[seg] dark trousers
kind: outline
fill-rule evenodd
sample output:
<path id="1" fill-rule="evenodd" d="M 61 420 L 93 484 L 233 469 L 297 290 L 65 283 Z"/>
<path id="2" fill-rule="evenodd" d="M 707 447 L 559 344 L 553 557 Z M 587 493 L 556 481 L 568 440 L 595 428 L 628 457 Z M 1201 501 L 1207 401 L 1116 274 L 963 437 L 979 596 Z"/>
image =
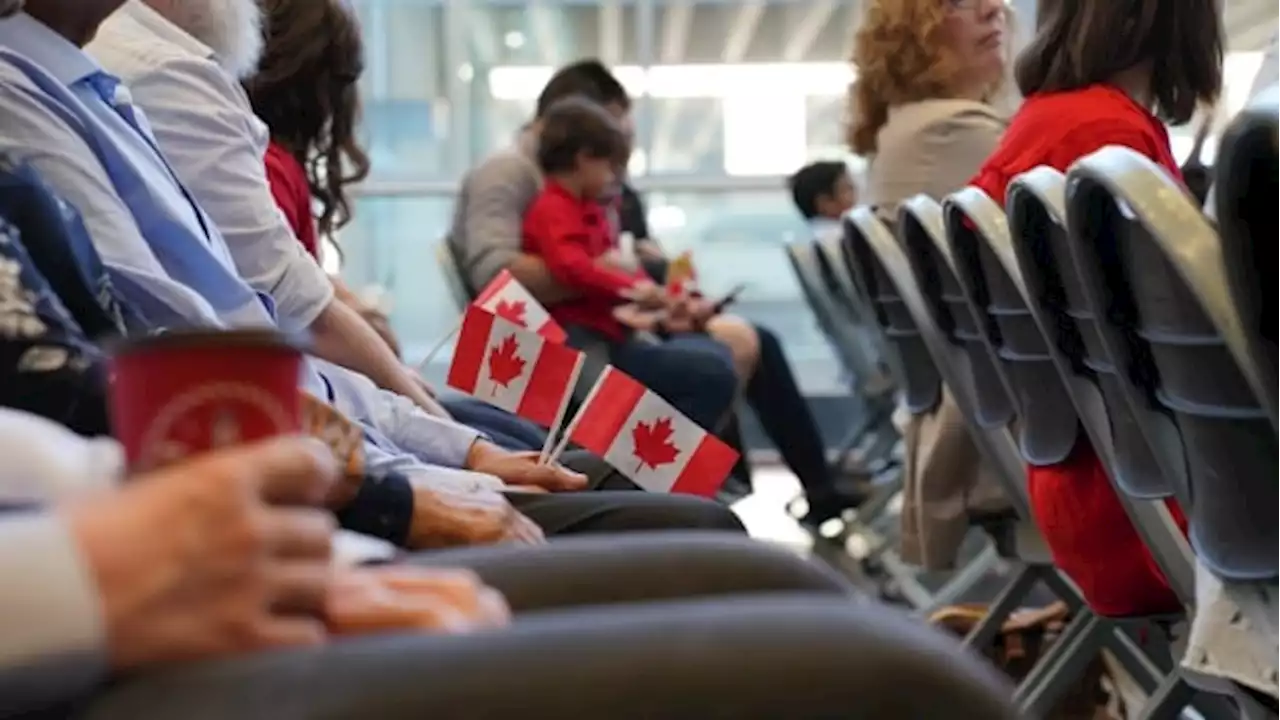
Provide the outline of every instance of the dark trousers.
<path id="1" fill-rule="evenodd" d="M 695 423 L 705 429 L 714 430 L 731 407 L 738 388 L 731 353 L 724 345 L 703 334 L 676 334 L 655 343 L 634 336 L 622 342 L 609 343 L 609 358 L 612 365 L 641 383 L 668 402 Z M 567 327 L 570 346 L 586 348 L 600 342 L 600 336 L 593 331 L 579 326 Z"/>
<path id="2" fill-rule="evenodd" d="M 505 449 L 515 451 L 538 451 L 542 449 L 547 433 L 537 425 L 516 415 L 473 398 L 453 395 L 440 398 L 440 403 L 453 417 L 458 423 L 465 425 L 483 433 L 495 444 Z"/>
<path id="3" fill-rule="evenodd" d="M 779 340 L 771 330 L 756 325 L 759 340 L 760 356 L 756 371 L 746 387 L 746 398 L 756 413 L 766 434 L 778 449 L 786 465 L 797 477 L 809 495 L 820 494 L 832 488 L 832 479 L 826 458 L 825 445 L 808 404 L 801 392 Z"/>

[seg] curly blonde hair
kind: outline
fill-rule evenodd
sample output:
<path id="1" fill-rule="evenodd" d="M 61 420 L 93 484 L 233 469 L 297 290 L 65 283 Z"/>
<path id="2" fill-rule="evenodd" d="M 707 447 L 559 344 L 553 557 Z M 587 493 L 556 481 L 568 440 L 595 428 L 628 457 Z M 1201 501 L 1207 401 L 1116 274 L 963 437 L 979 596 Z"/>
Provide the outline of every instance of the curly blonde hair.
<path id="1" fill-rule="evenodd" d="M 948 11 L 946 0 L 868 0 L 860 24 L 855 33 L 851 62 L 855 71 L 855 79 L 849 89 L 847 140 L 849 147 L 859 155 L 873 155 L 877 148 L 877 134 L 887 121 L 889 109 L 894 106 L 927 99 L 952 97 L 964 70 L 942 35 Z M 1000 83 L 994 83 L 991 94 L 998 89 Z"/>

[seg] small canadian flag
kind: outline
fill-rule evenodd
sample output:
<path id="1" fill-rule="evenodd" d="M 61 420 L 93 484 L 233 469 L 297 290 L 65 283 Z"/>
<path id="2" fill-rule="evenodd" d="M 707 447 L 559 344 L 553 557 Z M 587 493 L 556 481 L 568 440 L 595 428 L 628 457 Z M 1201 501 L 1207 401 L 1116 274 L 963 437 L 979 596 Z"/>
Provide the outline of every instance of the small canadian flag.
<path id="1" fill-rule="evenodd" d="M 503 270 L 479 295 L 473 304 L 488 312 L 522 327 L 529 329 L 556 343 L 563 344 L 567 336 L 563 329 L 525 287 L 514 278 L 509 271 Z"/>
<path id="2" fill-rule="evenodd" d="M 569 429 L 570 439 L 597 455 L 645 489 L 652 492 L 671 492 L 711 497 L 719 489 L 737 461 L 738 453 L 684 416 L 663 399 L 626 374 L 609 366 L 598 380 Z"/>
<path id="3" fill-rule="evenodd" d="M 582 353 L 472 305 L 466 309 L 447 379 L 449 386 L 547 427 L 558 426 L 581 369 Z"/>

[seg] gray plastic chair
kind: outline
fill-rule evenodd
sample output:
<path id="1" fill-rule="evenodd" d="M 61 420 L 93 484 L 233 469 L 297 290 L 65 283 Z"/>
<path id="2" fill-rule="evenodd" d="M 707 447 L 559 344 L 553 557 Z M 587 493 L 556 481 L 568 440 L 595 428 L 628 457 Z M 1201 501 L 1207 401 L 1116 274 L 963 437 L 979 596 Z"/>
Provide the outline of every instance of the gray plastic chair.
<path id="1" fill-rule="evenodd" d="M 1271 267 L 1277 233 L 1276 203 L 1277 193 L 1278 114 L 1280 110 L 1280 90 L 1273 88 L 1254 100 L 1234 119 L 1222 138 L 1218 155 L 1218 183 L 1215 193 L 1215 208 L 1224 257 L 1228 288 L 1242 322 L 1242 333 L 1237 346 L 1228 341 L 1242 364 L 1254 363 L 1260 371 L 1250 379 L 1259 383 L 1255 389 L 1263 406 L 1268 410 L 1273 426 L 1277 426 L 1277 376 L 1277 302 L 1275 290 L 1262 276 L 1262 269 Z"/>
<path id="2" fill-rule="evenodd" d="M 967 188 L 950 196 L 945 203 L 949 234 L 960 266 L 962 283 L 991 308 L 1002 333 L 993 341 L 1017 391 L 1021 445 L 1027 462 L 1054 462 L 1065 457 L 1083 429 L 1090 438 L 1108 470 L 1110 437 L 1106 430 L 1081 423 L 1078 415 L 1089 410 L 1078 402 L 1097 392 L 1090 382 L 1075 377 L 1058 345 L 1047 340 L 1054 327 L 1036 305 L 1020 269 L 1011 230 L 999 205 L 979 189 Z M 1120 643 L 1126 665 L 1137 666 L 1136 675 L 1145 677 L 1144 688 L 1150 693 L 1152 708 L 1183 708 L 1193 697 L 1182 675 L 1172 671 L 1171 657 L 1156 649 L 1158 665 L 1124 640 L 1113 623 L 1109 638 L 1106 623 L 1096 625 L 1092 638 L 1081 637 L 1076 652 L 1088 655 L 1104 644 Z M 1157 536 L 1149 541 L 1175 552 L 1173 562 L 1190 562 L 1175 551 L 1183 543 L 1175 528 L 1169 527 L 1163 504 L 1134 500 L 1122 494 L 1120 498 L 1145 541 L 1144 527 Z M 1037 189 L 1060 196 L 1062 176 L 1053 172 L 1051 186 Z M 1206 716 L 1218 717 L 1221 708 L 1204 708 Z M 1035 693 L 1028 687 L 1024 695 L 1030 702 Z M 1200 705 L 1212 702 L 1201 698 Z"/>
<path id="3" fill-rule="evenodd" d="M 787 255 L 803 294 L 823 334 L 835 351 L 842 366 L 851 377 L 859 395 L 864 398 L 882 400 L 893 392 L 892 383 L 880 366 L 875 339 L 868 336 L 864 320 L 840 290 L 817 240 L 793 242 L 786 247 Z"/>
<path id="4" fill-rule="evenodd" d="M 467 286 L 461 274 L 455 253 L 447 237 L 436 246 L 436 257 L 439 267 L 447 288 L 459 311 L 463 311 L 470 302 L 474 299 Z"/>
<path id="5" fill-rule="evenodd" d="M 957 263 L 945 233 L 941 206 L 929 196 L 919 195 L 904 203 L 899 222 L 898 236 L 905 249 L 921 290 L 934 313 L 934 318 L 945 339 L 954 347 L 963 350 L 964 356 L 955 358 L 962 366 L 959 380 L 966 383 L 966 392 L 974 402 L 975 412 L 974 421 L 982 428 L 1003 428 L 1013 421 L 1015 413 L 1011 390 L 1003 374 L 997 369 L 998 360 L 988 338 L 994 329 L 987 316 L 972 305 L 957 276 Z"/>
<path id="6" fill-rule="evenodd" d="M 981 646 L 990 641 L 1009 614 L 1019 606 L 1037 582 L 1041 582 L 1075 609 L 1075 616 L 1051 650 L 1026 677 L 1019 690 L 1019 705 L 1029 717 L 1039 716 L 1076 682 L 1101 647 L 1109 647 L 1143 687 L 1155 687 L 1166 671 L 1146 656 L 1127 635 L 1083 606 L 1077 589 L 1056 571 L 1037 546 L 1042 542 L 1031 523 L 1024 482 L 1024 470 L 1011 434 L 1004 428 L 983 430 L 973 421 L 975 405 L 956 369 L 964 366 L 966 354 L 944 338 L 918 284 L 906 252 L 890 231 L 869 209 L 856 209 L 850 216 L 858 232 L 850 236 L 854 269 L 863 277 L 877 277 L 880 284 L 892 284 L 894 296 L 899 298 L 919 329 L 919 337 L 937 362 L 938 372 L 953 393 L 981 455 L 1001 476 L 1019 517 L 1025 521 L 1019 524 L 1024 543 L 1014 548 L 1012 554 L 1022 566 L 993 602 L 986 617 L 965 641 L 972 646 Z M 929 225 L 940 232 L 941 216 Z"/>
<path id="7" fill-rule="evenodd" d="M 1080 160 L 1068 175 L 1068 213 L 1073 260 L 1084 282 L 1086 302 L 1109 326 L 1102 339 L 1112 357 L 1134 368 L 1121 389 L 1133 407 L 1159 406 L 1165 413 L 1138 415 L 1165 465 L 1180 466 L 1188 482 L 1190 534 L 1197 555 L 1217 575 L 1235 581 L 1276 580 L 1278 534 L 1275 509 L 1280 502 L 1277 434 L 1255 390 L 1264 386 L 1244 344 L 1243 322 L 1229 293 L 1225 265 L 1217 234 L 1179 185 L 1150 160 L 1125 148 L 1108 148 Z"/>
<path id="8" fill-rule="evenodd" d="M 891 233 L 870 209 L 860 208 L 849 213 L 845 227 L 845 261 L 854 283 L 869 300 L 871 310 L 884 335 L 886 345 L 896 351 L 889 367 L 896 369 L 907 408 L 913 414 L 932 412 L 937 407 L 941 397 L 942 380 L 912 316 L 894 284 L 875 260 L 865 235 L 869 233 Z"/>
<path id="9" fill-rule="evenodd" d="M 1240 343 L 1226 340 L 1242 331 L 1230 297 L 1219 237 L 1187 192 L 1152 161 L 1124 147 L 1108 147 L 1078 161 L 1068 175 L 1068 210 L 1073 261 L 1082 275 L 1085 299 L 1110 328 L 1101 338 L 1117 361 L 1127 356 L 1138 369 L 1123 386 L 1126 399 L 1141 419 L 1143 408 L 1156 403 L 1169 412 L 1170 424 L 1142 425 L 1165 465 L 1183 464 L 1188 483 L 1190 531 L 1199 556 L 1210 569 L 1232 579 L 1248 579 L 1261 572 L 1275 578 L 1277 537 L 1266 505 L 1280 500 L 1273 481 L 1280 464 L 1280 442 L 1252 387 L 1259 383 L 1250 366 L 1237 360 Z M 1198 687 L 1232 696 L 1250 717 L 1263 709 L 1235 685 L 1182 671 Z M 1174 691 L 1165 706 L 1173 707 L 1183 699 Z"/>

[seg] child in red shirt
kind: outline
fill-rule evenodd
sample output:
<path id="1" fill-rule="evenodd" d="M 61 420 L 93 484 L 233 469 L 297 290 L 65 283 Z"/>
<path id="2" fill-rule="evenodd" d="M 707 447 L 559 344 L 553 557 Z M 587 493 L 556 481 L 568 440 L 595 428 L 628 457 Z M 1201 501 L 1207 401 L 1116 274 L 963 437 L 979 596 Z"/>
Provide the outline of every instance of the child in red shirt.
<path id="1" fill-rule="evenodd" d="M 1174 178 L 1182 179 L 1164 122 L 1187 123 L 1200 103 L 1210 104 L 1218 97 L 1221 81 L 1222 44 L 1219 18 L 1211 0 L 1043 0 L 1037 37 L 1018 59 L 1016 76 L 1025 100 L 996 149 L 970 183 L 1001 201 L 1012 178 L 1040 165 L 1064 171 L 1078 159 L 1109 145 L 1126 146 L 1150 158 Z M 1126 515 L 1096 454 L 1086 438 L 1080 437 L 1071 455 L 1060 464 L 1028 467 L 1028 485 L 1035 517 L 1056 563 L 1080 588 L 1092 609 L 1106 616 L 1129 616 L 1178 610 L 1180 604 Z M 1169 507 L 1185 533 L 1185 518 L 1172 501 Z"/>
<path id="2" fill-rule="evenodd" d="M 616 183 L 616 169 L 626 152 L 626 138 L 606 110 L 586 100 L 568 99 L 549 109 L 543 117 L 537 158 L 545 178 L 544 187 L 525 212 L 522 229 L 524 251 L 539 256 L 558 283 L 577 292 L 580 297 L 548 305 L 548 312 L 564 327 L 584 327 L 613 341 L 626 340 L 630 330 L 616 317 L 619 306 L 638 299 L 660 307 L 663 295 L 640 267 L 628 271 L 611 264 L 606 256 L 614 247 L 614 232 L 600 200 L 603 194 Z"/>

